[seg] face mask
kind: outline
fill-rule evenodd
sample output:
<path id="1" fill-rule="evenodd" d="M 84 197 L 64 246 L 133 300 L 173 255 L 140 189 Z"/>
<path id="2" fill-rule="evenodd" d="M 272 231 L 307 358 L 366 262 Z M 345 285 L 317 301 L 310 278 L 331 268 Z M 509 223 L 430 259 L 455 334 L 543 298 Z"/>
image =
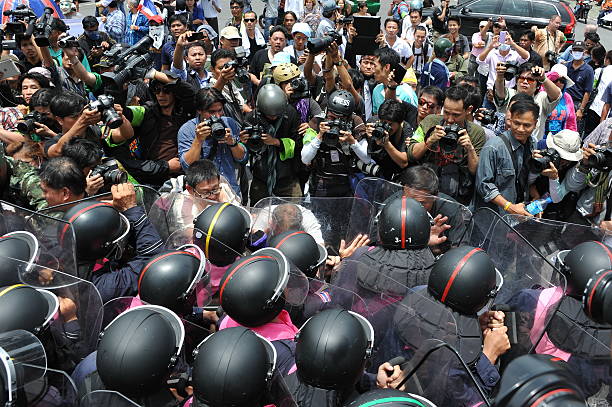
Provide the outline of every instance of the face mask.
<path id="1" fill-rule="evenodd" d="M 572 54 L 573 59 L 576 60 L 582 60 L 584 55 L 584 52 L 582 51 L 573 51 Z"/>
<path id="2" fill-rule="evenodd" d="M 511 45 L 505 44 L 501 44 L 499 47 L 499 51 L 509 51 L 511 47 L 509 46 Z"/>
<path id="3" fill-rule="evenodd" d="M 91 39 L 95 41 L 99 40 L 100 38 L 100 32 L 98 31 L 85 31 L 86 35 Z"/>

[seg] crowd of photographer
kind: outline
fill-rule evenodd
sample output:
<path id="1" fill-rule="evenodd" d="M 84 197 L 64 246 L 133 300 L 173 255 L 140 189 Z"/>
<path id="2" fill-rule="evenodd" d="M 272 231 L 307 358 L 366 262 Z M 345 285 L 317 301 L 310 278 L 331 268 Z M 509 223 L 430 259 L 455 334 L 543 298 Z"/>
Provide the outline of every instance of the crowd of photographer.
<path id="1" fill-rule="evenodd" d="M 424 310 L 419 333 L 432 323 L 441 326 L 449 308 L 466 330 L 453 335 L 478 339 L 466 366 L 452 363 L 442 383 L 430 376 L 430 385 L 440 387 L 443 405 L 472 406 L 497 395 L 497 406 L 507 405 L 509 379 L 501 379 L 498 360 L 521 355 L 504 318 L 519 318 L 503 308 L 485 308 L 506 280 L 513 289 L 511 298 L 537 331 L 536 315 L 545 314 L 537 298 L 542 287 L 555 291 L 557 281 L 546 276 L 523 288 L 522 276 L 508 275 L 480 248 L 455 247 L 468 233 L 464 213 L 490 208 L 493 213 L 542 218 L 611 230 L 612 138 L 612 51 L 606 52 L 592 26 L 582 40 L 565 47 L 559 16 L 551 16 L 548 26 L 511 34 L 503 17 L 481 21 L 477 33 L 464 33 L 460 16 L 451 15 L 446 0 L 424 19 L 422 1 L 394 0 L 382 22 L 361 0 L 354 8 L 348 0 L 267 1 L 261 16 L 245 0 L 230 0 L 231 19 L 223 26 L 216 20 L 221 6 L 214 0 L 169 3 L 105 0 L 96 4 L 100 18 L 88 16 L 82 19 L 83 35 L 71 36 L 67 25 L 48 8 L 40 17 L 24 4 L 4 14 L 11 20 L 3 27 L 0 65 L 8 66 L 0 78 L 0 203 L 27 210 L 27 226 L 42 231 L 40 236 L 19 235 L 21 240 L 38 239 L 49 252 L 39 275 L 61 301 L 58 318 L 44 320 L 54 328 L 49 367 L 72 375 L 81 397 L 101 388 L 117 390 L 144 405 L 286 405 L 276 377 L 281 372 L 300 406 L 347 405 L 355 391 L 366 394 L 377 388 L 410 386 L 397 367 L 423 349 L 404 345 L 402 306 Z M 110 319 L 103 309 L 105 331 L 96 347 L 83 341 L 86 320 L 84 286 L 122 310 Z M 364 341 L 363 348 L 328 349 L 336 363 L 322 363 L 315 339 L 332 331 L 326 317 L 339 319 L 339 331 Z M 235 359 L 235 368 L 204 379 L 197 366 L 214 363 L 206 357 L 252 359 L 272 368 L 244 375 Z M 378 204 L 368 183 L 394 188 L 376 214 L 353 213 L 363 193 L 372 207 Z M 377 307 L 376 318 L 362 321 L 355 312 L 367 292 L 394 299 Z M 74 278 L 80 295 L 66 295 L 68 283 L 43 276 L 53 268 Z M 356 223 L 371 215 L 379 236 L 374 245 Z M 298 282 L 288 263 L 315 256 Z M 6 279 L 0 271 L 0 303 L 21 279 Z M 579 367 L 587 370 L 610 357 L 585 353 Z M 166 381 L 170 371 L 178 372 L 177 358 L 194 374 Z M 586 290 L 597 290 L 590 279 L 601 267 L 576 277 Z M 0 211 L 0 236 L 16 227 L 5 212 Z M 598 316 L 594 337 L 607 339 L 606 317 Z M 307 305 L 290 303 L 306 280 Z M 250 352 L 227 356 L 229 344 L 240 342 Z M 222 306 L 224 319 L 204 307 L 211 298 Z M 553 338 L 563 329 L 552 324 L 550 336 L 560 352 L 572 353 Z M 547 370 L 554 361 L 536 358 L 525 363 Z M 279 249 L 300 233 L 294 254 Z M 111 362 L 119 347 L 135 358 Z M 456 278 L 467 295 L 456 297 L 450 288 Z M 34 272 L 31 264 L 14 268 L 21 278 Z M 359 232 L 351 243 L 343 241 L 346 227 Z M 441 328 L 431 337 L 448 341 L 452 335 Z M 408 274 L 399 288 L 387 277 Z M 575 394 L 596 393 L 581 381 Z M 609 372 L 596 371 L 596 379 L 609 384 Z M 583 308 L 574 292 L 570 312 Z M 106 405 L 128 405 L 106 394 Z M 60 231 L 57 243 L 49 244 L 49 231 Z M 182 280 L 165 272 L 175 269 L 185 270 Z M 294 324 L 303 323 L 315 333 L 299 332 Z M 160 307 L 131 308 L 140 300 Z M 339 256 L 327 256 L 326 248 L 335 244 Z M 183 346 L 190 351 L 186 361 L 178 357 Z M 155 192 L 155 203 L 147 202 L 146 190 Z M 591 247 L 594 259 L 610 259 Z M 324 289 L 329 276 L 339 287 Z M 141 350 L 161 353 L 158 361 Z M 374 368 L 363 366 L 376 353 Z M 0 258 L 8 257 L 0 238 Z M 403 358 L 394 364 L 382 355 Z M 73 227 L 76 241 L 66 243 Z M 276 279 L 263 270 L 278 270 Z M 216 333 L 198 331 L 211 325 Z M 492 252 L 504 244 L 491 242 Z M 535 286 L 547 278 L 551 286 Z"/>

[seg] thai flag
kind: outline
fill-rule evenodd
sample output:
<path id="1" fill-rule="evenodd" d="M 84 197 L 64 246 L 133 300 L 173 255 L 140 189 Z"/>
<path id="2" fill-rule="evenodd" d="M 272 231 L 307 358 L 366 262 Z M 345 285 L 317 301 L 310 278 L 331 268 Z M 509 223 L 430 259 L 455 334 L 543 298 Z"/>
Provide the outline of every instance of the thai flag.
<path id="1" fill-rule="evenodd" d="M 140 0 L 139 4 L 138 9 L 142 14 L 146 16 L 148 20 L 157 22 L 159 24 L 163 23 L 163 18 L 158 13 L 156 8 L 151 0 Z"/>

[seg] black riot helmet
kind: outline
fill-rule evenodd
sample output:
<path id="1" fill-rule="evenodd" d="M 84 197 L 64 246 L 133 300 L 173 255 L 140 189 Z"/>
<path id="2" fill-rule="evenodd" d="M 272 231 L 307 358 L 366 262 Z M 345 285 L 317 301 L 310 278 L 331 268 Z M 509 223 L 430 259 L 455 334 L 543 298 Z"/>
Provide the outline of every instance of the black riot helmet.
<path id="1" fill-rule="evenodd" d="M 210 407 L 250 407 L 263 405 L 262 400 L 272 376 L 276 362 L 276 352 L 274 346 L 267 340 L 248 329 L 243 327 L 232 327 L 220 331 L 206 338 L 196 349 L 192 373 L 192 381 L 195 397 L 196 407 L 203 405 Z"/>
<path id="2" fill-rule="evenodd" d="M 38 258 L 39 252 L 39 246 L 38 241 L 35 236 L 28 232 L 22 231 L 16 231 L 0 236 L 0 270 L 0 286 L 6 286 L 19 283 L 21 281 L 19 277 L 20 272 L 29 271 Z"/>
<path id="3" fill-rule="evenodd" d="M 249 213 L 242 208 L 228 203 L 217 203 L 206 208 L 198 215 L 194 221 L 194 243 L 198 245 L 203 251 L 207 259 L 213 264 L 217 266 L 227 266 L 236 260 L 236 254 L 242 254 L 245 249 L 246 241 L 251 225 L 251 219 Z"/>
<path id="4" fill-rule="evenodd" d="M 600 323 L 612 324 L 612 270 L 600 270 L 591 277 L 587 283 L 582 298 L 583 308 L 586 314 L 593 320 Z"/>
<path id="5" fill-rule="evenodd" d="M 110 204 L 101 202 L 80 202 L 65 212 L 63 219 L 71 224 L 75 234 L 77 256 L 79 261 L 93 261 L 110 256 L 112 252 L 120 249 L 130 231 L 130 223 L 121 213 Z M 62 244 L 69 229 L 69 224 L 61 224 L 59 232 L 59 239 Z M 72 238 L 66 237 L 66 241 L 72 242 Z M 119 251 L 116 255 L 121 256 Z"/>
<path id="6" fill-rule="evenodd" d="M 307 276 L 312 278 L 316 277 L 320 266 L 324 264 L 327 258 L 327 251 L 324 246 L 317 243 L 311 235 L 304 231 L 291 230 L 276 235 L 269 240 L 268 245 L 281 251 L 288 259 L 294 265 Z"/>
<path id="7" fill-rule="evenodd" d="M 429 214 L 419 202 L 411 198 L 403 196 L 391 199 L 387 201 L 379 216 L 378 223 L 379 238 L 383 247 L 391 249 L 422 249 L 427 247 L 429 241 L 431 226 Z"/>
<path id="8" fill-rule="evenodd" d="M 192 312 L 189 308 L 195 301 L 195 291 L 197 283 L 203 278 L 205 271 L 205 259 L 201 250 L 196 245 L 185 245 L 174 250 L 161 253 L 152 258 L 141 270 L 138 282 L 139 297 L 144 301 L 150 304 L 163 306 L 180 314 L 186 311 Z M 188 249 L 195 251 L 198 255 L 186 250 Z"/>
<path id="9" fill-rule="evenodd" d="M 55 294 L 49 291 L 40 289 L 35 289 L 29 286 L 22 284 L 17 284 L 10 286 L 0 287 L 0 332 L 5 332 L 18 329 L 25 330 L 37 335 L 44 331 L 49 325 L 52 319 L 59 307 L 59 301 Z"/>
<path id="10" fill-rule="evenodd" d="M 338 116 L 346 117 L 350 116 L 354 113 L 356 108 L 354 98 L 351 93 L 345 90 L 336 90 L 330 94 L 328 98 L 327 111 L 331 112 Z"/>
<path id="11" fill-rule="evenodd" d="M 436 407 L 432 402 L 421 396 L 409 393 L 390 388 L 384 389 L 377 389 L 366 392 L 345 407 Z"/>
<path id="12" fill-rule="evenodd" d="M 272 248 L 265 248 L 237 260 L 228 269 L 220 281 L 219 298 L 220 304 L 223 309 L 230 317 L 243 326 L 254 327 L 263 325 L 273 320 L 280 312 L 285 304 L 283 292 L 289 280 L 289 264 L 287 259 L 279 250 Z"/>
<path id="13" fill-rule="evenodd" d="M 503 283 L 502 277 L 497 271 L 488 255 L 482 249 L 469 246 L 463 246 L 449 250 L 435 262 L 429 277 L 428 288 L 431 295 L 442 303 L 450 307 L 455 311 L 468 315 L 474 315 L 486 305 L 488 300 L 494 298 Z"/>
<path id="14" fill-rule="evenodd" d="M 580 299 L 584 291 L 585 285 L 594 274 L 600 270 L 607 270 L 612 269 L 612 252 L 610 248 L 601 242 L 595 241 L 588 241 L 575 246 L 571 251 L 563 251 L 558 254 L 558 260 L 561 265 L 561 269 L 565 276 L 567 281 L 567 285 L 566 294 L 575 298 Z"/>
<path id="15" fill-rule="evenodd" d="M 543 355 L 524 355 L 512 361 L 505 370 L 499 386 L 499 392 L 494 402 L 493 407 L 521 407 L 525 406 L 536 407 L 586 407 L 587 405 L 575 378 L 564 361 L 555 356 Z"/>
<path id="16" fill-rule="evenodd" d="M 114 390 L 127 395 L 137 396 L 149 394 L 156 391 L 163 385 L 170 368 L 175 364 L 182 347 L 185 335 L 184 328 L 181 321 L 177 315 L 166 308 L 154 305 L 146 305 L 129 309 L 118 316 L 109 323 L 101 334 L 101 338 L 98 344 L 96 362 L 98 373 L 107 389 Z"/>
<path id="17" fill-rule="evenodd" d="M 371 355 L 374 338 L 374 332 L 370 323 L 364 318 L 358 314 L 338 308 L 323 311 L 310 318 L 301 328 L 296 337 L 296 356 L 297 374 L 300 382 L 311 386 L 329 390 L 342 390 L 354 385 L 361 376 Z"/>

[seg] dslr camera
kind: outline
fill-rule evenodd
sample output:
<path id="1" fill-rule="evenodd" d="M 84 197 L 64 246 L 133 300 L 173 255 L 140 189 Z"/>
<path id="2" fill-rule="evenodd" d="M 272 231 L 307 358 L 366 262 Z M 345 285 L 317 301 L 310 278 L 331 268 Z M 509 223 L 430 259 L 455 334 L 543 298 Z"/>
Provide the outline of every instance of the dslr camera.
<path id="1" fill-rule="evenodd" d="M 17 123 L 17 130 L 21 133 L 25 135 L 29 135 L 35 132 L 36 127 L 35 122 L 41 123 L 46 119 L 40 112 L 36 111 L 32 111 L 23 117 L 22 121 Z"/>
<path id="2" fill-rule="evenodd" d="M 338 45 L 342 45 L 342 35 L 337 32 L 333 31 L 329 31 L 326 35 L 321 38 L 317 38 L 309 39 L 306 46 L 310 53 L 317 54 L 327 49 L 335 41 Z"/>
<path id="3" fill-rule="evenodd" d="M 215 141 L 222 141 L 225 137 L 226 132 L 225 131 L 225 124 L 222 119 L 216 116 L 212 116 L 207 119 L 202 121 L 205 125 L 211 127 L 211 135 Z"/>
<path id="4" fill-rule="evenodd" d="M 328 121 L 326 125 L 330 128 L 323 136 L 323 143 L 331 147 L 337 146 L 339 141 L 340 133 L 342 131 L 352 131 L 352 121 L 344 119 L 333 119 L 335 120 Z"/>
<path id="5" fill-rule="evenodd" d="M 115 159 L 111 158 L 103 158 L 101 163 L 92 169 L 90 176 L 91 177 L 98 175 L 102 176 L 104 183 L 105 187 L 109 187 L 109 186 L 127 182 L 128 178 L 126 173 L 120 169 L 118 163 Z"/>
<path id="6" fill-rule="evenodd" d="M 381 121 L 377 121 L 374 125 L 374 129 L 372 130 L 372 134 L 371 136 L 373 140 L 382 140 L 385 136 L 385 131 L 388 134 L 392 133 L 391 132 L 391 126 L 389 123 Z"/>
<path id="7" fill-rule="evenodd" d="M 559 168 L 561 157 L 556 149 L 548 148 L 543 150 L 538 153 L 543 157 L 539 158 L 531 157 L 528 162 L 528 167 L 530 172 L 538 174 L 545 170 L 550 168 L 550 162 L 557 168 Z"/>
<path id="8" fill-rule="evenodd" d="M 262 135 L 266 133 L 266 129 L 259 119 L 256 113 L 253 119 L 253 123 L 251 123 L 242 129 L 249 134 L 249 138 L 246 143 L 247 148 L 251 151 L 255 153 L 259 153 L 263 148 L 264 144 L 262 139 Z"/>
<path id="9" fill-rule="evenodd" d="M 601 171 L 610 171 L 612 168 L 612 148 L 608 147 L 609 148 L 596 148 L 595 151 L 597 152 L 589 157 L 586 165 L 587 167 Z"/>
<path id="10" fill-rule="evenodd" d="M 441 138 L 438 142 L 440 146 L 441 151 L 447 154 L 454 153 L 457 148 L 458 144 L 458 140 L 460 136 L 459 133 L 462 129 L 458 124 L 455 123 L 451 124 L 445 124 L 443 131 L 445 132 L 445 136 Z"/>
<path id="11" fill-rule="evenodd" d="M 556 64 L 559 58 L 559 54 L 553 51 L 550 51 L 550 50 L 545 53 L 545 58 L 551 67 L 552 66 Z"/>
<path id="12" fill-rule="evenodd" d="M 381 175 L 381 167 L 377 164 L 373 162 L 366 164 L 362 161 L 361 160 L 357 160 L 356 165 L 357 168 L 363 173 L 369 176 L 376 177 L 380 177 Z"/>
<path id="13" fill-rule="evenodd" d="M 114 129 L 120 127 L 123 121 L 121 117 L 113 107 L 114 101 L 113 97 L 108 95 L 100 95 L 97 99 L 89 104 L 89 109 L 96 110 L 101 113 L 105 126 Z"/>
<path id="14" fill-rule="evenodd" d="M 77 40 L 74 36 L 66 36 L 59 39 L 58 40 L 58 46 L 61 48 L 66 48 L 79 47 L 79 44 Z"/>
<path id="15" fill-rule="evenodd" d="M 495 111 L 491 109 L 484 109 L 481 113 L 482 115 L 482 119 L 481 117 L 480 123 L 484 126 L 497 123 L 498 119 L 499 118 L 495 115 Z"/>
<path id="16" fill-rule="evenodd" d="M 290 84 L 293 91 L 291 95 L 291 101 L 297 101 L 303 99 L 309 98 L 310 96 L 309 86 L 305 78 L 299 77 L 291 80 Z"/>
<path id="17" fill-rule="evenodd" d="M 240 47 L 235 47 L 234 51 L 236 55 L 236 59 L 228 62 L 224 64 L 223 68 L 227 68 L 234 67 L 236 77 L 240 83 L 250 83 L 250 77 L 246 68 L 248 65 L 248 59 L 246 55 L 246 52 L 242 46 L 238 46 Z"/>
<path id="18" fill-rule="evenodd" d="M 518 66 L 515 63 L 511 62 L 506 62 L 508 63 L 504 63 L 506 70 L 504 74 L 504 80 L 509 81 L 517 77 L 518 70 Z"/>

